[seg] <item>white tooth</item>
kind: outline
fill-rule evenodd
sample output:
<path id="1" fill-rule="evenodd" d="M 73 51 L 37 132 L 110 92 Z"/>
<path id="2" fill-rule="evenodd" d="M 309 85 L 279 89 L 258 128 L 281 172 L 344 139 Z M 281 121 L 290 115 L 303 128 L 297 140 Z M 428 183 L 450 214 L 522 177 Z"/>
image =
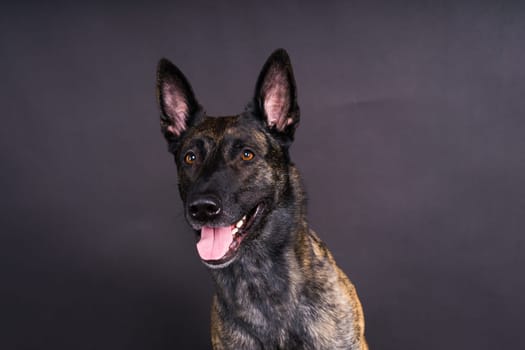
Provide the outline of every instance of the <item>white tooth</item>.
<path id="1" fill-rule="evenodd" d="M 246 220 L 247 216 L 245 215 L 242 219 L 242 221 Z"/>
<path id="2" fill-rule="evenodd" d="M 241 219 L 240 221 L 236 223 L 236 227 L 238 228 L 242 227 L 242 226 L 244 223 L 243 219 L 242 221 Z"/>
<path id="3" fill-rule="evenodd" d="M 234 235 L 238 232 L 238 228 L 236 226 L 233 230 L 232 228 L 231 234 Z"/>

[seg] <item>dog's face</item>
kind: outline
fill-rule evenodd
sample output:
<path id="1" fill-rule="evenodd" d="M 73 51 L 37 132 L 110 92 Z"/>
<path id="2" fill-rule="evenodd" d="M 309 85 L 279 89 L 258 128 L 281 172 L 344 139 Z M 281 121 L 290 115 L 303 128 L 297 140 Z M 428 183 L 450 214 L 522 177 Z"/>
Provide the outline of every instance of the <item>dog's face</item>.
<path id="1" fill-rule="evenodd" d="M 263 68 L 257 81 L 254 98 L 243 113 L 228 117 L 208 117 L 198 103 L 186 78 L 172 63 L 164 59 L 159 62 L 157 77 L 157 93 L 161 111 L 161 128 L 177 164 L 180 194 L 184 204 L 186 218 L 197 234 L 197 249 L 201 258 L 210 268 L 226 267 L 242 254 L 257 246 L 254 242 L 271 238 L 264 234 L 264 228 L 270 215 L 289 192 L 289 171 L 288 146 L 292 141 L 299 119 L 299 109 L 296 102 L 296 87 L 289 58 L 284 50 L 277 50 L 269 58 Z"/>

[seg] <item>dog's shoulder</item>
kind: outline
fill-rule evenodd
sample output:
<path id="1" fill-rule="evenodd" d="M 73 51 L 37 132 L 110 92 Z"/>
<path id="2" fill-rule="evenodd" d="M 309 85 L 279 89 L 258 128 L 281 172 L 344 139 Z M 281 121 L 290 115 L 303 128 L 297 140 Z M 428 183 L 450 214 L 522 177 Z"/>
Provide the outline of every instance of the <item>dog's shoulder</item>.
<path id="1" fill-rule="evenodd" d="M 338 265 L 328 247 L 314 231 L 310 229 L 304 232 L 303 238 L 298 238 L 299 243 L 302 247 L 298 249 L 306 286 L 305 290 L 311 295 L 318 294 L 311 292 L 315 290 L 321 291 L 319 300 L 316 300 L 316 305 L 327 306 L 328 314 L 322 317 L 325 323 L 315 326 L 320 329 L 328 328 L 319 334 L 336 336 L 337 330 L 343 327 L 352 331 L 342 333 L 347 335 L 349 343 L 360 344 L 358 349 L 368 349 L 364 337 L 364 317 L 361 304 L 355 287 L 348 277 Z M 330 319 L 339 322 L 331 327 L 325 327 L 330 324 Z M 337 307 L 328 307 L 328 305 L 337 305 Z M 322 307 L 318 310 L 325 309 Z"/>

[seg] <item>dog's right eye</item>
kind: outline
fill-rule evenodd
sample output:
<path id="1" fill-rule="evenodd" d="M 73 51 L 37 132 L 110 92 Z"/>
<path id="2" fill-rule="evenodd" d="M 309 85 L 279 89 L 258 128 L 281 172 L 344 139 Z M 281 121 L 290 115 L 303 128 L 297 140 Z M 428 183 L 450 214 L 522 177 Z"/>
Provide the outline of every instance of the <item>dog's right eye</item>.
<path id="1" fill-rule="evenodd" d="M 195 161 L 197 157 L 196 156 L 193 152 L 188 152 L 184 157 L 184 162 L 188 165 L 192 165 Z"/>

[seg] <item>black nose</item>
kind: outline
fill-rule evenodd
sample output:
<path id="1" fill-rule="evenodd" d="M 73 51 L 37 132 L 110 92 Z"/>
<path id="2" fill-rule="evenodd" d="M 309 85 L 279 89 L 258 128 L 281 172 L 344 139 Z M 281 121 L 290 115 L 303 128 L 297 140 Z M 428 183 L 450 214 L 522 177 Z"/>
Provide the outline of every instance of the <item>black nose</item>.
<path id="1" fill-rule="evenodd" d="M 194 219 L 203 222 L 207 222 L 211 221 L 217 217 L 221 211 L 221 207 L 220 200 L 214 196 L 208 195 L 200 196 L 196 198 L 190 203 L 188 208 L 190 216 Z"/>

